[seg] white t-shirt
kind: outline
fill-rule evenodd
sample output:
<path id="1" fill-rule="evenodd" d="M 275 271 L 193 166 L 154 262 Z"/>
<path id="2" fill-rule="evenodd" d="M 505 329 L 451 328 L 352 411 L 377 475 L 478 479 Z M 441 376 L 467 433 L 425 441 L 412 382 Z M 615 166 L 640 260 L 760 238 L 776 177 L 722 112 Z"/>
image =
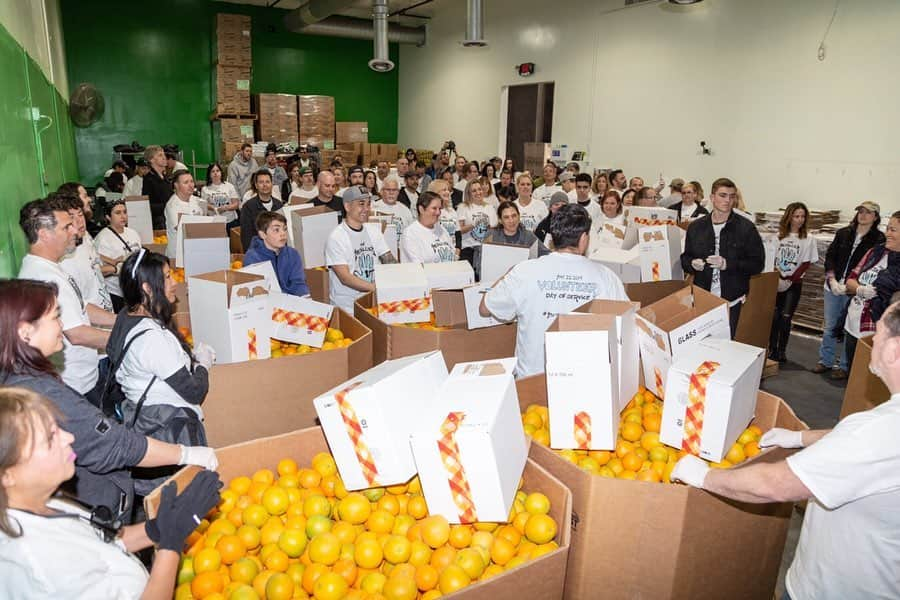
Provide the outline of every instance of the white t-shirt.
<path id="1" fill-rule="evenodd" d="M 454 240 L 438 222 L 430 229 L 422 225 L 419 221 L 416 221 L 406 229 L 400 243 L 400 250 L 401 262 L 435 263 L 440 262 L 448 262 L 456 260 Z"/>
<path id="2" fill-rule="evenodd" d="M 588 200 L 587 204 L 581 205 L 588 213 L 592 220 L 592 224 L 596 227 L 596 225 L 603 217 L 603 213 L 600 205 L 595 202 Z M 570 200 L 570 204 L 579 204 L 577 200 Z"/>
<path id="3" fill-rule="evenodd" d="M 451 237 L 454 236 L 459 229 L 459 217 L 457 211 L 451 207 L 449 208 L 442 208 L 439 220 L 440 223 Z"/>
<path id="4" fill-rule="evenodd" d="M 881 598 L 900 598 L 900 501 L 900 448 L 896 441 L 900 420 L 900 394 L 893 394 L 889 401 L 867 411 L 853 414 L 840 421 L 834 429 L 814 444 L 787 458 L 787 464 L 814 496 L 808 503 L 794 560 L 787 573 L 786 588 L 794 600 Z"/>
<path id="5" fill-rule="evenodd" d="M 251 189 L 247 189 L 249 190 L 241 197 L 240 207 L 243 207 L 245 203 L 258 194 Z M 281 200 L 281 194 L 280 187 L 272 185 L 271 197 Z"/>
<path id="6" fill-rule="evenodd" d="M 116 543 L 106 543 L 88 522 L 74 517 L 50 517 L 37 515 L 11 508 L 7 513 L 13 523 L 21 527 L 23 535 L 13 539 L 0 532 L 0 598 L 97 598 L 118 599 L 141 597 L 149 577 L 142 563 Z M 57 499 L 51 499 L 46 506 L 66 513 L 90 516 L 82 507 Z"/>
<path id="7" fill-rule="evenodd" d="M 549 207 L 550 198 L 556 191 L 562 191 L 562 187 L 557 183 L 549 185 L 543 184 L 535 189 L 532 194 L 533 200 L 544 202 L 545 207 Z"/>
<path id="8" fill-rule="evenodd" d="M 775 269 L 780 272 L 783 277 L 788 277 L 792 275 L 800 265 L 806 262 L 814 263 L 818 261 L 818 253 L 815 239 L 809 236 L 801 239 L 796 233 L 791 233 L 779 241 L 775 256 Z"/>
<path id="9" fill-rule="evenodd" d="M 844 326 L 845 330 L 856 338 L 864 336 L 859 329 L 863 310 L 867 301 L 857 296 L 853 296 L 850 300 L 847 309 L 847 314 Z M 881 271 L 887 268 L 889 252 L 885 252 L 881 259 L 875 265 L 859 274 L 858 281 L 859 285 L 873 285 L 876 278 Z M 872 335 L 872 332 L 865 332 L 865 336 Z"/>
<path id="10" fill-rule="evenodd" d="M 520 213 L 520 222 L 526 230 L 533 232 L 537 226 L 550 213 L 547 205 L 540 201 L 537 201 L 532 195 L 532 199 L 527 206 L 521 204 L 519 198 L 515 201 Z"/>
<path id="11" fill-rule="evenodd" d="M 569 253 L 554 252 L 545 256 L 517 264 L 486 293 L 485 298 L 486 306 L 496 318 L 505 321 L 517 320 L 516 360 L 516 377 L 523 377 L 544 371 L 544 332 L 557 315 L 567 313 L 593 299 L 627 300 L 622 282 L 610 269 L 583 256 Z"/>
<path id="12" fill-rule="evenodd" d="M 140 196 L 142 195 L 143 178 L 141 176 L 135 175 L 127 181 L 123 190 L 123 197 Z"/>
<path id="13" fill-rule="evenodd" d="M 468 184 L 468 180 L 464 179 L 458 179 L 456 175 L 454 175 L 455 181 L 453 188 L 465 194 L 465 190 Z"/>
<path id="14" fill-rule="evenodd" d="M 327 239 L 325 247 L 325 256 L 326 266 L 347 265 L 351 274 L 368 282 L 374 282 L 374 267 L 378 257 L 390 251 L 382 235 L 370 228 L 364 227 L 359 231 L 354 230 L 344 221 L 334 229 Z M 354 301 L 364 293 L 344 285 L 331 268 L 329 272 L 330 303 L 353 315 Z"/>
<path id="15" fill-rule="evenodd" d="M 56 263 L 28 253 L 23 259 L 18 278 L 36 280 L 55 283 L 58 288 L 58 300 L 61 316 L 63 332 L 80 326 L 92 326 L 86 311 L 86 305 L 76 281 Z M 53 362 L 59 367 L 63 381 L 78 392 L 84 394 L 93 389 L 97 383 L 99 356 L 96 350 L 88 347 L 72 345 L 64 335 L 63 355 L 54 355 Z"/>
<path id="16" fill-rule="evenodd" d="M 75 279 L 85 301 L 108 311 L 113 311 L 111 299 L 106 288 L 101 268 L 101 262 L 98 254 L 95 249 L 92 237 L 86 233 L 81 244 L 77 246 L 73 252 L 66 255 L 59 262 L 60 267 Z"/>
<path id="17" fill-rule="evenodd" d="M 290 196 L 293 197 L 297 197 L 306 200 L 310 200 L 319 196 L 319 190 L 317 186 L 315 186 L 310 190 L 305 190 L 301 187 L 293 187 L 294 184 L 292 182 L 292 190 Z M 287 200 L 290 201 L 290 198 Z"/>
<path id="18" fill-rule="evenodd" d="M 230 204 L 233 201 L 239 199 L 239 194 L 232 183 L 226 181 L 219 184 L 211 184 L 204 186 L 201 192 L 201 198 L 206 201 L 209 208 L 216 208 Z M 232 222 L 238 218 L 236 211 L 232 210 L 216 213 L 226 218 L 226 222 Z"/>
<path id="19" fill-rule="evenodd" d="M 497 222 L 496 211 L 488 204 L 481 205 L 461 203 L 456 209 L 459 220 L 464 226 L 475 225 L 472 229 L 462 235 L 462 247 L 467 248 L 481 245 L 488 233 L 490 228 L 496 226 Z"/>
<path id="20" fill-rule="evenodd" d="M 721 297 L 721 290 L 720 269 L 711 267 L 706 267 L 712 269 L 711 276 L 711 284 L 710 291 L 713 295 Z M 721 232 L 726 224 L 728 222 L 724 222 L 720 224 L 712 224 L 714 230 L 715 240 L 715 255 L 719 255 L 720 249 L 720 240 Z"/>
<path id="21" fill-rule="evenodd" d="M 188 201 L 182 201 L 177 195 L 173 194 L 167 203 L 165 209 L 165 215 L 167 235 L 167 245 L 166 256 L 173 259 L 176 255 L 177 231 L 179 226 L 180 214 L 195 215 L 201 216 L 204 214 L 196 196 L 191 195 Z"/>
<path id="22" fill-rule="evenodd" d="M 574 203 L 577 202 L 577 190 L 573 189 L 569 191 L 568 190 L 567 194 L 570 203 Z M 590 197 L 589 200 L 590 202 Z"/>
<path id="23" fill-rule="evenodd" d="M 117 236 L 111 228 L 107 227 L 100 231 L 94 241 L 95 248 L 98 253 L 108 258 L 113 259 L 125 258 L 135 251 L 139 250 L 141 246 L 141 240 L 139 234 L 129 227 L 125 227 L 123 232 Z M 119 281 L 119 272 L 105 277 L 105 284 L 109 293 L 122 297 L 122 292 Z"/>
<path id="24" fill-rule="evenodd" d="M 405 231 L 415 220 L 410 209 L 400 202 L 396 202 L 392 205 L 388 204 L 382 199 L 373 202 L 374 211 L 378 213 L 391 215 L 391 223 L 395 225 L 398 236 L 402 236 Z"/>
<path id="25" fill-rule="evenodd" d="M 150 330 L 134 341 L 116 373 L 116 378 L 129 402 L 136 404 L 153 377 L 157 378 L 149 388 L 145 401 L 145 406 L 164 405 L 186 408 L 193 411 L 202 419 L 203 414 L 200 406 L 191 404 L 185 400 L 164 381 L 184 367 L 190 371 L 191 359 L 173 334 L 151 318 L 144 318 L 128 332 L 125 341 L 126 345 L 139 331 Z"/>

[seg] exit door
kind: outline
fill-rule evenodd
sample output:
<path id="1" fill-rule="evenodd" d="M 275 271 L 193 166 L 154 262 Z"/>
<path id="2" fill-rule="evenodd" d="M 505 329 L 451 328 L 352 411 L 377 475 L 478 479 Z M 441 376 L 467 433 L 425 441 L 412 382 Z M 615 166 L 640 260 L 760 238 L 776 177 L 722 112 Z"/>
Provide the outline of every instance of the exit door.
<path id="1" fill-rule="evenodd" d="M 506 155 L 514 160 L 517 170 L 525 169 L 525 143 L 534 142 L 550 143 L 552 133 L 554 82 L 509 86 L 508 95 L 506 144 Z"/>

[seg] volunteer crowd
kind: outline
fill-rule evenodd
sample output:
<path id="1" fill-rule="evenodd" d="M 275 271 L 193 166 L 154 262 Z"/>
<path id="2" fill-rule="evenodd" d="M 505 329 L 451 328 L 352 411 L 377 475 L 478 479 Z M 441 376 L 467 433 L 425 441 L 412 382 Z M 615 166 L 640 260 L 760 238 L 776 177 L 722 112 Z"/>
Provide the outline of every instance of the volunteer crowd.
<path id="1" fill-rule="evenodd" d="M 0 596 L 108 596 L 171 595 L 182 542 L 219 498 L 216 455 L 206 444 L 202 411 L 216 352 L 200 339 L 191 347 L 175 325 L 176 285 L 171 264 L 183 215 L 219 215 L 229 230 L 239 226 L 245 265 L 270 261 L 285 293 L 309 295 L 301 253 L 289 245 L 284 205 L 308 202 L 335 210 L 340 219 L 323 248 L 329 273 L 330 303 L 352 314 L 354 301 L 375 288 L 375 263 L 469 261 L 479 277 L 483 243 L 498 242 L 535 248 L 537 258 L 516 265 L 484 293 L 480 314 L 517 323 L 516 376 L 527 376 L 544 371 L 543 334 L 554 318 L 594 299 L 628 300 L 622 280 L 603 264 L 605 249 L 620 247 L 637 213 L 685 230 L 680 266 L 696 285 L 728 301 L 733 338 L 753 274 L 772 269 L 780 275 L 768 355 L 782 363 L 807 269 L 819 260 L 816 244 L 806 229 L 810 211 L 799 201 L 786 206 L 776 235 L 760 236 L 736 182 L 724 177 L 710 182 L 660 179 L 653 187 L 621 170 L 581 173 L 578 163 L 543 165 L 541 173 L 530 173 L 510 159 L 469 160 L 449 146 L 424 158 L 411 149 L 391 164 L 383 160 L 368 166 L 321 163 L 303 148 L 282 167 L 273 146 L 260 166 L 246 143 L 227 166 L 210 164 L 203 183 L 160 146 L 149 146 L 131 173 L 125 163 L 114 163 L 93 197 L 76 181 L 21 207 L 20 225 L 30 247 L 16 279 L 0 281 L 0 483 Z M 760 445 L 806 449 L 778 462 L 755 461 L 736 470 L 712 470 L 690 454 L 678 463 L 672 477 L 727 497 L 750 502 L 809 500 L 799 547 L 787 580 L 789 598 L 900 597 L 900 520 L 892 516 L 900 491 L 900 455 L 889 437 L 900 424 L 900 398 L 893 395 L 888 403 L 842 420 L 833 431 L 769 431 Z M 882 220 L 880 204 L 864 200 L 856 208 L 850 225 L 838 231 L 825 256 L 824 331 L 815 372 L 846 379 L 858 338 L 874 335 L 870 368 L 894 394 L 900 392 L 900 316 L 892 302 L 900 286 L 900 211 Z M 166 255 L 145 250 L 136 231 L 128 227 L 127 196 L 148 196 L 154 229 L 167 231 Z M 147 521 L 140 502 L 181 464 L 208 469 L 180 494 L 165 487 L 158 516 Z M 385 215 L 397 235 L 390 238 L 368 222 Z M 149 573 L 135 554 L 153 547 L 156 555 Z"/>

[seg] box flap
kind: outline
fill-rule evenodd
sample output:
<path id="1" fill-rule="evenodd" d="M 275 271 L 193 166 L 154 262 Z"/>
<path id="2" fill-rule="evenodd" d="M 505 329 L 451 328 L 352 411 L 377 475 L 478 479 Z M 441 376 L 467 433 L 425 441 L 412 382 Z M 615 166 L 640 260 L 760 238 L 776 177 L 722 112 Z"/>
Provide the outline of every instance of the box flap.
<path id="1" fill-rule="evenodd" d="M 129 202 L 136 202 L 145 201 L 149 202 L 149 196 L 146 196 L 143 195 L 139 196 L 126 196 L 124 199 L 126 203 Z"/>
<path id="2" fill-rule="evenodd" d="M 578 331 L 585 331 L 608 330 L 614 327 L 615 323 L 615 315 L 605 314 L 577 313 L 570 313 L 572 314 L 558 315 L 548 328 L 547 332 Z"/>
<path id="3" fill-rule="evenodd" d="M 457 363 L 453 368 L 450 374 L 450 378 L 461 377 L 489 377 L 501 375 L 507 375 L 512 376 L 517 359 L 513 358 L 498 359 L 483 361 Z"/>
<path id="4" fill-rule="evenodd" d="M 192 239 L 227 238 L 225 223 L 221 222 L 219 223 L 183 223 L 183 237 L 185 241 Z"/>

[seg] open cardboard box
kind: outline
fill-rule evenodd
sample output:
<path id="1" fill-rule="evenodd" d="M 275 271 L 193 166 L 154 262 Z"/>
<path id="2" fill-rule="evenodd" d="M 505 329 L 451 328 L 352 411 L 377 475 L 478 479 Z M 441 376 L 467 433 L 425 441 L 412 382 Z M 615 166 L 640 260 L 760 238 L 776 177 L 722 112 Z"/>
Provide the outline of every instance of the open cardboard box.
<path id="1" fill-rule="evenodd" d="M 621 480 L 591 475 L 540 444 L 532 442 L 529 456 L 566 484 L 573 492 L 572 547 L 566 580 L 566 600 L 582 600 L 590 598 L 652 599 L 744 598 L 772 600 L 792 511 L 792 503 L 742 504 L 684 485 Z M 795 430 L 807 428 L 781 398 L 759 391 L 754 422 L 765 431 L 776 426 Z M 531 404 L 546 405 L 546 383 L 543 373 L 516 381 L 521 411 Z M 777 461 L 786 457 L 791 450 L 770 449 L 752 460 Z"/>
<path id="2" fill-rule="evenodd" d="M 205 223 L 189 223 L 182 223 L 182 232 L 184 248 L 184 258 L 183 263 L 186 276 L 212 272 L 230 267 L 229 256 L 230 258 L 229 244 L 225 229 L 225 224 L 221 222 Z"/>
<path id="3" fill-rule="evenodd" d="M 128 226 L 139 234 L 142 244 L 153 244 L 154 232 L 152 226 L 152 216 L 148 196 L 128 196 L 124 198 L 128 215 Z"/>
<path id="4" fill-rule="evenodd" d="M 483 282 L 456 289 L 432 289 L 432 305 L 436 325 L 449 327 L 463 326 L 469 329 L 476 329 L 496 326 L 504 323 L 491 316 L 485 317 L 480 314 L 479 309 L 483 295 L 492 285 Z"/>
<path id="5" fill-rule="evenodd" d="M 858 341 L 841 408 L 840 417 L 842 419 L 851 414 L 871 409 L 887 401 L 891 395 L 889 391 L 881 380 L 869 370 L 872 351 L 872 336 L 862 338 Z"/>
<path id="6" fill-rule="evenodd" d="M 330 288 L 329 287 L 329 272 L 327 268 L 321 267 L 315 268 L 306 268 L 305 273 L 307 284 L 309 288 L 312 299 L 324 303 L 329 303 Z"/>
<path id="7" fill-rule="evenodd" d="M 468 362 L 499 358 L 506 358 L 515 354 L 516 332 L 516 324 L 504 324 L 493 327 L 469 330 L 462 324 L 446 330 L 436 330 L 410 327 L 403 325 L 389 325 L 367 311 L 374 306 L 374 298 L 371 292 L 360 297 L 355 303 L 354 316 L 373 332 L 373 357 L 375 365 L 387 360 L 436 350 L 441 350 L 449 370 L 458 362 Z"/>
<path id="8" fill-rule="evenodd" d="M 205 428 L 209 445 L 217 448 L 261 437 L 273 435 L 315 425 L 317 420 L 313 399 L 333 387 L 369 369 L 372 365 L 372 332 L 347 313 L 335 307 L 329 326 L 342 330 L 345 335 L 354 340 L 349 346 L 326 351 L 261 360 L 212 366 L 209 378 L 209 391 L 203 406 Z M 178 325 L 190 328 L 190 318 L 186 313 L 178 313 Z"/>
<path id="9" fill-rule="evenodd" d="M 571 537 L 572 494 L 562 483 L 534 461 L 529 459 L 523 472 L 524 490 L 544 493 L 550 501 L 550 515 L 558 525 L 556 540 L 560 547 L 540 557 L 481 582 L 475 583 L 454 594 L 457 598 L 477 600 L 553 600 L 562 599 Z M 317 453 L 330 451 L 320 428 L 314 427 L 228 446 L 217 450 L 218 472 L 225 483 L 240 475 L 250 475 L 258 469 L 267 468 L 275 471 L 278 461 L 286 457 L 293 458 L 299 465 L 308 466 Z M 185 467 L 169 480 L 175 482 L 179 491 L 183 490 L 199 471 L 198 467 Z M 145 497 L 144 505 L 149 519 L 156 516 L 162 488 L 158 488 Z"/>
<path id="10" fill-rule="evenodd" d="M 774 272 L 756 274 L 750 278 L 750 286 L 746 301 L 742 307 L 735 335 L 735 341 L 762 348 L 768 349 L 770 326 L 773 320 L 779 275 Z"/>

